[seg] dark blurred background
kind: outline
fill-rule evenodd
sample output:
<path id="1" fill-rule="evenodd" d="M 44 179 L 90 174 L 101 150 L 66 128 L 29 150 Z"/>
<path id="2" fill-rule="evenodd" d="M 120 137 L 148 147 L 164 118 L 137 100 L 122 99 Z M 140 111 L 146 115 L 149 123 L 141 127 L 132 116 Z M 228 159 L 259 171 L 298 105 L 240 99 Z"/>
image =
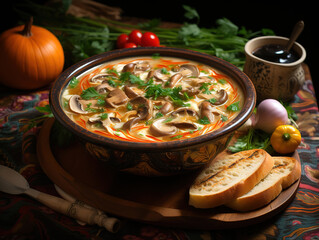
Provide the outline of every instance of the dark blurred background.
<path id="1" fill-rule="evenodd" d="M 188 21 L 184 16 L 185 11 L 182 6 L 184 4 L 196 9 L 200 17 L 199 27 L 210 27 L 215 25 L 216 19 L 226 17 L 239 27 L 244 26 L 250 30 L 257 31 L 266 28 L 272 29 L 276 35 L 289 37 L 292 30 L 296 22 L 303 20 L 305 24 L 305 29 L 297 40 L 307 50 L 307 56 L 305 63 L 309 66 L 311 74 L 316 91 L 317 99 L 319 94 L 319 67 L 316 66 L 318 53 L 318 47 L 314 44 L 317 42 L 315 38 L 318 34 L 318 16 L 316 1 L 276 1 L 272 0 L 266 1 L 234 1 L 194 0 L 167 0 L 157 1 L 133 0 L 129 1 L 111 0 L 96 0 L 109 6 L 120 7 L 123 11 L 122 16 L 138 17 L 151 19 L 156 18 L 166 21 L 181 23 Z M 16 25 L 16 19 L 12 11 L 11 7 L 15 2 L 20 0 L 7 1 L 6 6 L 2 4 L 1 11 L 1 32 L 8 28 Z M 37 2 L 46 2 L 39 0 L 33 0 Z"/>
<path id="2" fill-rule="evenodd" d="M 170 21 L 182 23 L 187 20 L 184 16 L 185 12 L 181 5 L 188 5 L 196 9 L 200 17 L 200 21 L 199 26 L 204 27 L 210 27 L 215 24 L 216 19 L 226 17 L 239 27 L 244 26 L 248 29 L 256 31 L 266 28 L 272 29 L 278 36 L 290 37 L 291 32 L 294 26 L 299 20 L 303 20 L 305 24 L 305 28 L 297 40 L 306 49 L 307 55 L 305 62 L 309 67 L 316 91 L 317 100 L 319 93 L 319 66 L 317 66 L 318 46 L 315 36 L 318 36 L 319 25 L 317 6 L 316 1 L 276 1 L 272 0 L 256 1 L 238 1 L 190 0 L 138 1 L 114 1 L 98 0 L 111 6 L 120 6 L 123 10 L 123 15 L 130 16 L 139 16 L 147 18 L 159 18 L 165 21 Z"/>

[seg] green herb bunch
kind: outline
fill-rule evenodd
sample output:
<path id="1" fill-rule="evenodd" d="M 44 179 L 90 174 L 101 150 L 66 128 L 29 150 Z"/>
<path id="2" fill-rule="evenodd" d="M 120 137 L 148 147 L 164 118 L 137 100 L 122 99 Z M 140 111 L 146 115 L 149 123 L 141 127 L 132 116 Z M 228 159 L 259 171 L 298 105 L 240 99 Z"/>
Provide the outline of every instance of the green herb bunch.
<path id="1" fill-rule="evenodd" d="M 189 6 L 183 5 L 185 12 L 184 16 L 189 21 L 176 28 L 165 28 L 159 27 L 161 22 L 159 19 L 153 19 L 138 25 L 138 26 L 103 18 L 93 20 L 86 18 L 67 15 L 66 11 L 69 7 L 72 1 L 66 0 L 55 2 L 53 5 L 40 5 L 30 1 L 25 1 L 16 6 L 16 11 L 23 22 L 32 15 L 34 19 L 35 24 L 42 26 L 54 32 L 58 37 L 61 42 L 66 54 L 66 66 L 73 64 L 78 61 L 94 55 L 114 49 L 117 37 L 122 33 L 128 34 L 132 29 L 138 28 L 145 31 L 152 31 L 159 37 L 162 46 L 184 48 L 201 52 L 216 56 L 232 63 L 242 69 L 245 60 L 244 51 L 245 43 L 251 38 L 260 35 L 274 35 L 273 30 L 265 29 L 255 32 L 248 30 L 244 27 L 240 28 L 226 18 L 216 19 L 216 25 L 209 28 L 204 28 L 199 26 L 200 18 L 196 10 Z"/>

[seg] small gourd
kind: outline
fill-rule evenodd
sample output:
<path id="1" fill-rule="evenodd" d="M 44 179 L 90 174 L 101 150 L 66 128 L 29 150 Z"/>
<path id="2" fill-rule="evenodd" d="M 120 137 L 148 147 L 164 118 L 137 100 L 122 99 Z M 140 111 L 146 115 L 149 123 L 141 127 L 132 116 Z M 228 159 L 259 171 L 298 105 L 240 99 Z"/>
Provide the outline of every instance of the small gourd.
<path id="1" fill-rule="evenodd" d="M 24 25 L 15 27 L 5 31 L 0 36 L 0 47 L 1 51 L 0 58 L 0 83 L 6 86 L 13 88 L 27 90 L 43 87 L 56 79 L 58 75 L 62 72 L 64 64 L 64 52 L 60 42 L 54 34 L 44 28 L 32 25 L 34 19 L 31 17 L 29 22 Z"/>

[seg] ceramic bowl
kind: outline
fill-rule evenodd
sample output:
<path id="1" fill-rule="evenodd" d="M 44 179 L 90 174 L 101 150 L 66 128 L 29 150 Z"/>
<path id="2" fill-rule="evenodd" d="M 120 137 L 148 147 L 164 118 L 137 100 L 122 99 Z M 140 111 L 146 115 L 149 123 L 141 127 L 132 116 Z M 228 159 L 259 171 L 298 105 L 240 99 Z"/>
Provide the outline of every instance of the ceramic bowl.
<path id="1" fill-rule="evenodd" d="M 216 155 L 225 149 L 235 130 L 245 123 L 252 113 L 256 103 L 256 92 L 253 84 L 247 76 L 235 66 L 221 59 L 205 54 L 193 51 L 183 49 L 160 47 L 141 48 L 123 49 L 111 51 L 94 56 L 84 60 L 70 67 L 63 72 L 54 83 L 51 89 L 49 98 L 52 111 L 57 121 L 79 138 L 87 150 L 92 155 L 115 169 L 145 176 L 164 176 L 184 173 L 201 168 L 214 159 Z M 244 97 L 244 102 L 243 107 L 237 117 L 221 128 L 211 133 L 208 133 L 201 136 L 187 139 L 168 142 L 144 143 L 123 141 L 102 136 L 89 131 L 83 128 L 74 122 L 65 114 L 61 105 L 62 94 L 71 79 L 103 63 L 117 59 L 137 56 L 150 56 L 155 53 L 159 53 L 162 56 L 166 56 L 182 58 L 195 61 L 209 65 L 226 74 L 240 85 L 243 91 Z"/>

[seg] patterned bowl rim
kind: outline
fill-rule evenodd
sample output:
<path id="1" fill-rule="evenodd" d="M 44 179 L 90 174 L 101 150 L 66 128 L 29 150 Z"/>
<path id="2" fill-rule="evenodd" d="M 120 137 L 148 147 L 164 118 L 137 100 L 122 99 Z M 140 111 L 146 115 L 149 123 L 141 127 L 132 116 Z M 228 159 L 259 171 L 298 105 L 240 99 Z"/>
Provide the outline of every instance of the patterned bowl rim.
<path id="1" fill-rule="evenodd" d="M 52 86 L 50 90 L 49 97 L 50 105 L 55 118 L 64 127 L 85 141 L 102 146 L 115 149 L 133 151 L 137 151 L 152 150 L 156 151 L 167 150 L 175 150 L 187 148 L 196 145 L 203 145 L 227 136 L 236 130 L 248 120 L 254 109 L 256 102 L 256 92 L 252 82 L 240 69 L 228 62 L 219 58 L 203 53 L 190 50 L 176 48 L 162 47 L 141 47 L 137 48 L 118 49 L 99 54 L 83 60 L 71 66 L 61 73 Z M 114 60 L 129 57 L 151 56 L 157 52 L 160 56 L 175 57 L 196 61 L 211 66 L 216 69 L 227 75 L 239 84 L 243 91 L 245 101 L 240 112 L 234 119 L 218 130 L 197 137 L 186 139 L 163 142 L 133 142 L 109 138 L 105 136 L 99 135 L 83 128 L 71 120 L 65 113 L 61 105 L 62 94 L 71 79 L 78 76 L 83 73 L 96 66 Z"/>

